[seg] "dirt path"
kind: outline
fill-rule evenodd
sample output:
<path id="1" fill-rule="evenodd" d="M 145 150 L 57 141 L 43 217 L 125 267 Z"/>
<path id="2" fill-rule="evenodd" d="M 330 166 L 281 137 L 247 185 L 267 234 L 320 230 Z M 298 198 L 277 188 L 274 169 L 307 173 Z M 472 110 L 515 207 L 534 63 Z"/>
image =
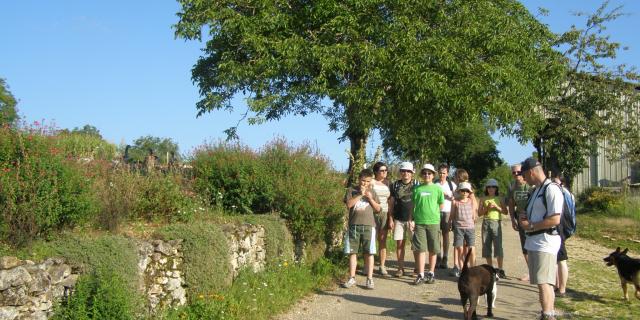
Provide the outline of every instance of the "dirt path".
<path id="1" fill-rule="evenodd" d="M 326 290 L 308 297 L 299 303 L 287 313 L 275 318 L 288 320 L 299 319 L 309 320 L 318 319 L 462 319 L 462 313 L 457 286 L 457 278 L 450 276 L 448 270 L 436 269 L 436 284 L 411 285 L 413 278 L 407 277 L 397 278 L 393 277 L 383 278 L 375 276 L 375 290 L 364 290 L 365 276 L 357 276 L 358 286 L 350 289 L 338 288 L 331 290 Z M 517 233 L 511 227 L 510 222 L 503 220 L 503 243 L 505 254 L 505 269 L 508 279 L 499 280 L 497 298 L 494 313 L 495 319 L 534 319 L 540 309 L 536 287 L 516 279 L 527 271 L 521 252 Z M 570 240 L 568 248 L 570 257 L 592 257 L 599 261 L 607 250 L 575 237 Z M 386 264 L 390 273 L 394 274 L 396 264 L 395 255 L 391 255 Z M 477 224 L 476 249 L 481 256 L 480 224 Z M 486 315 L 485 301 L 480 299 L 479 317 Z M 413 261 L 412 254 L 407 250 L 407 257 Z M 477 258 L 478 264 L 485 263 L 484 259 Z M 407 270 L 413 266 L 412 262 L 405 265 Z M 604 254 L 593 255 L 595 250 Z M 584 251 L 589 249 L 590 253 Z"/>

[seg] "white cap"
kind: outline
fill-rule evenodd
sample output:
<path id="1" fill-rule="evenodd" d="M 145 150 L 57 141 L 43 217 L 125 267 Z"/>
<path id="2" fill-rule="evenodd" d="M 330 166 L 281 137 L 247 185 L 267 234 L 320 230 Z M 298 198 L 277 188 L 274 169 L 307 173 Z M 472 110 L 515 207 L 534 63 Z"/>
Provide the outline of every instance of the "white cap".
<path id="1" fill-rule="evenodd" d="M 413 172 L 411 173 L 415 173 L 413 165 L 411 162 L 401 162 L 400 165 L 399 170 L 407 170 Z"/>
<path id="2" fill-rule="evenodd" d="M 425 164 L 422 168 L 421 172 L 422 171 L 425 170 L 429 170 L 433 172 L 434 174 L 436 171 L 433 165 L 431 164 Z"/>
<path id="3" fill-rule="evenodd" d="M 473 191 L 472 187 L 470 183 L 465 181 L 466 182 L 461 182 L 458 187 L 458 190 L 466 190 L 470 192 L 474 192 Z"/>
<path id="4" fill-rule="evenodd" d="M 488 179 L 485 184 L 485 188 L 488 187 L 498 187 L 498 183 L 497 180 L 493 179 Z"/>

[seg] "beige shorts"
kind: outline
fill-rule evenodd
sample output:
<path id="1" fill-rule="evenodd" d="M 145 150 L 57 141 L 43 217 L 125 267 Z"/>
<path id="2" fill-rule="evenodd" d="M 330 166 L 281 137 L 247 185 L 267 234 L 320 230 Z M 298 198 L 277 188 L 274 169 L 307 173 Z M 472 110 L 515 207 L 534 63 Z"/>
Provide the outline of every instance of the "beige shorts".
<path id="1" fill-rule="evenodd" d="M 530 284 L 548 284 L 555 285 L 557 268 L 557 256 L 554 254 L 538 251 L 528 251 L 528 263 L 530 280 Z"/>
<path id="2" fill-rule="evenodd" d="M 412 233 L 410 230 L 409 223 L 406 221 L 402 221 L 394 219 L 393 239 L 397 241 L 400 240 L 408 239 L 408 238 L 412 237 Z M 406 236 L 408 231 L 409 236 Z"/>

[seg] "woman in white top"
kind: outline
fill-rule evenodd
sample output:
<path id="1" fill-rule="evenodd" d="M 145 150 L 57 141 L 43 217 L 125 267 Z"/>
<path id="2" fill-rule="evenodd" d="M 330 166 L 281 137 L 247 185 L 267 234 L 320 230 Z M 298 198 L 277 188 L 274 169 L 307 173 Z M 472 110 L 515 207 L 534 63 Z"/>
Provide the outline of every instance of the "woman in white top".
<path id="1" fill-rule="evenodd" d="M 376 235 L 378 243 L 380 262 L 379 274 L 387 277 L 388 273 L 385 267 L 386 256 L 387 254 L 386 245 L 388 230 L 388 210 L 389 206 L 388 203 L 390 195 L 389 183 L 387 179 L 388 167 L 382 162 L 378 162 L 374 164 L 373 169 L 375 176 L 374 180 L 372 182 L 372 186 L 379 198 L 380 202 L 381 210 L 375 213 L 376 227 Z"/>

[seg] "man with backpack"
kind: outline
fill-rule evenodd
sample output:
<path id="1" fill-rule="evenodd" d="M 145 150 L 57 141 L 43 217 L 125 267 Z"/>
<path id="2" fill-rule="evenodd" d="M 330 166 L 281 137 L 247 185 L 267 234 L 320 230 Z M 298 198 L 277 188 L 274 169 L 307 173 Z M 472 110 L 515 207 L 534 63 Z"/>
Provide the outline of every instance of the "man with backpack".
<path id="1" fill-rule="evenodd" d="M 526 239 L 525 248 L 528 252 L 528 262 L 530 283 L 538 286 L 539 298 L 542 310 L 540 319 L 555 319 L 555 313 L 554 306 L 555 298 L 553 286 L 556 284 L 557 256 L 562 241 L 558 230 L 564 208 L 564 195 L 560 187 L 547 178 L 540 163 L 535 158 L 529 158 L 521 163 L 521 173 L 528 184 L 535 186 L 526 206 L 525 213 L 519 215 L 520 226 L 525 230 Z"/>

